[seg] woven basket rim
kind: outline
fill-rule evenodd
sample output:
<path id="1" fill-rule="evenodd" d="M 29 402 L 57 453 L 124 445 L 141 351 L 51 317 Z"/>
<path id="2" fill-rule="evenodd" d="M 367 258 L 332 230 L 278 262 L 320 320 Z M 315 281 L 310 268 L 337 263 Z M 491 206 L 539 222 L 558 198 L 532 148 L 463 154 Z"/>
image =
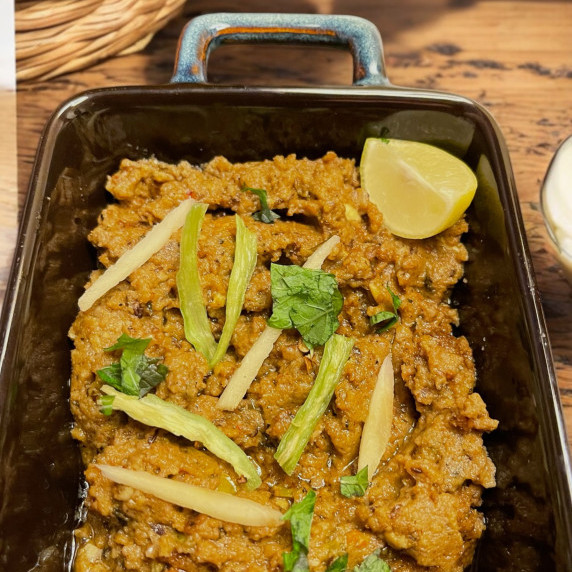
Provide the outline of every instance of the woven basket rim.
<path id="1" fill-rule="evenodd" d="M 28 1 L 25 6 L 20 8 L 17 2 L 15 7 L 16 11 L 15 26 L 16 32 L 25 31 L 32 31 L 49 28 L 68 23 L 83 17 L 96 9 L 101 4 L 101 0 L 48 0 L 40 2 Z"/>
<path id="2" fill-rule="evenodd" d="M 64 73 L 81 69 L 107 57 L 123 53 L 131 53 L 146 46 L 155 33 L 171 19 L 181 13 L 185 0 L 24 0 L 16 2 L 16 55 L 18 80 L 45 79 Z"/>

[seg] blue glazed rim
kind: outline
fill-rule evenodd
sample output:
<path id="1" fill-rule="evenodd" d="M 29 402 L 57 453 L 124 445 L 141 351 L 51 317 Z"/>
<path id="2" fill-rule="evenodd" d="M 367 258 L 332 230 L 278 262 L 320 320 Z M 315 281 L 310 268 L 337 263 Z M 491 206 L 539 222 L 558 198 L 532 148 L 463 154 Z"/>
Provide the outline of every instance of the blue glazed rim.
<path id="1" fill-rule="evenodd" d="M 390 83 L 385 72 L 382 42 L 378 29 L 370 21 L 356 16 L 339 15 L 222 13 L 214 13 L 197 17 L 190 21 L 181 34 L 175 65 L 175 71 L 171 81 L 175 83 L 207 84 L 207 67 L 210 54 L 220 45 L 226 43 L 276 43 L 330 46 L 349 50 L 353 58 L 353 84 L 357 86 L 388 86 Z"/>

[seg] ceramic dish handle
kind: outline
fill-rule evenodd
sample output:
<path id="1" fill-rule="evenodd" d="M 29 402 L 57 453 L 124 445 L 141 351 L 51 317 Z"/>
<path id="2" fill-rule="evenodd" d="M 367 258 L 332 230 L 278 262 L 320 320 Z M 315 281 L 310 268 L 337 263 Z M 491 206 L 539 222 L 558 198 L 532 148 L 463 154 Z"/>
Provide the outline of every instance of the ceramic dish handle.
<path id="1" fill-rule="evenodd" d="M 389 85 L 384 66 L 381 37 L 377 29 L 370 21 L 353 16 L 297 14 L 229 13 L 214 13 L 197 17 L 190 21 L 183 31 L 179 43 L 174 74 L 171 81 L 175 83 L 207 83 L 207 65 L 210 52 L 222 43 L 278 43 L 327 45 L 349 49 L 353 57 L 353 85 Z"/>

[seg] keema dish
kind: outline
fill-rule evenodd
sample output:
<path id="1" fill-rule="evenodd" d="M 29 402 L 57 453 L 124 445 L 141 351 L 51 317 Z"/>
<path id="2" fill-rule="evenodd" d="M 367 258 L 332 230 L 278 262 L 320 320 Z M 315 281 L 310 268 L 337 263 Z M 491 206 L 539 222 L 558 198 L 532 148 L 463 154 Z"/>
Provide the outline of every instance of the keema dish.
<path id="1" fill-rule="evenodd" d="M 106 184 L 115 201 L 105 208 L 90 236 L 102 266 L 93 272 L 70 333 L 75 347 L 72 353 L 71 406 L 74 419 L 73 436 L 80 442 L 88 486 L 84 523 L 76 532 L 75 572 L 129 570 L 164 572 L 204 570 L 239 571 L 245 570 L 460 571 L 469 565 L 485 524 L 479 509 L 482 491 L 495 485 L 495 469 L 483 445 L 482 434 L 496 427 L 475 387 L 475 367 L 468 341 L 454 332 L 459 315 L 449 304 L 450 291 L 462 277 L 467 252 L 460 239 L 469 228 L 462 215 L 439 233 L 424 239 L 401 238 L 387 230 L 382 213 L 364 189 L 356 163 L 330 152 L 316 160 L 283 155 L 270 160 L 234 164 L 219 156 L 204 165 L 168 164 L 154 159 L 124 160 Z"/>

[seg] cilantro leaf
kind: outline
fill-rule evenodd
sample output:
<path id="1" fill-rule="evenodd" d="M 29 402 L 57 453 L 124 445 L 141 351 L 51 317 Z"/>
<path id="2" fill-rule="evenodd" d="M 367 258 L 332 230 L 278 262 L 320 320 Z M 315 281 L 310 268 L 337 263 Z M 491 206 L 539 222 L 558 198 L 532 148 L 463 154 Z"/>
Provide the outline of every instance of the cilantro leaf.
<path id="1" fill-rule="evenodd" d="M 250 187 L 243 187 L 242 190 L 244 192 L 248 191 L 253 193 L 259 198 L 261 206 L 261 210 L 253 213 L 252 218 L 258 221 L 268 224 L 272 224 L 276 220 L 280 218 L 280 215 L 273 211 L 269 208 L 267 198 L 267 194 L 266 190 L 262 189 L 258 189 Z"/>
<path id="2" fill-rule="evenodd" d="M 342 555 L 337 558 L 330 564 L 326 570 L 326 572 L 345 572 L 347 567 L 348 557 L 348 553 Z"/>
<path id="3" fill-rule="evenodd" d="M 382 311 L 370 317 L 370 321 L 371 325 L 381 324 L 381 325 L 378 331 L 384 331 L 389 329 L 397 323 L 399 319 L 399 316 L 397 312 L 401 305 L 401 299 L 391 290 L 389 286 L 386 287 L 391 297 L 393 308 L 393 312 L 387 311 Z"/>
<path id="4" fill-rule="evenodd" d="M 136 354 L 143 354 L 147 347 L 151 341 L 151 338 L 132 338 L 126 334 L 122 333 L 115 344 L 105 349 L 107 352 L 119 350 L 129 350 Z"/>
<path id="5" fill-rule="evenodd" d="M 370 323 L 373 325 L 382 324 L 380 331 L 386 330 L 393 326 L 398 320 L 398 316 L 393 312 L 385 311 L 381 311 L 376 314 L 370 317 Z"/>
<path id="6" fill-rule="evenodd" d="M 287 266 L 276 264 L 271 264 L 271 286 L 273 301 L 273 312 L 267 324 L 272 327 L 282 329 L 294 327 L 299 331 L 307 345 L 311 348 L 317 345 L 323 345 L 339 327 L 338 317 L 343 305 L 343 299 L 334 276 L 319 269 L 309 269 L 293 265 Z"/>
<path id="7" fill-rule="evenodd" d="M 400 308 L 401 304 L 401 299 L 393 292 L 389 286 L 386 286 L 387 289 L 391 297 L 394 310 L 396 311 Z"/>
<path id="8" fill-rule="evenodd" d="M 379 137 L 383 143 L 389 143 L 389 137 L 390 133 L 389 129 L 385 126 L 381 129 L 379 136 Z"/>
<path id="9" fill-rule="evenodd" d="M 342 476 L 340 479 L 340 491 L 342 495 L 348 498 L 356 496 L 364 496 L 368 486 L 368 468 L 366 465 L 354 475 Z"/>
<path id="10" fill-rule="evenodd" d="M 139 396 L 141 397 L 147 393 L 162 381 L 164 380 L 169 370 L 164 364 L 158 363 L 160 358 L 149 358 L 143 356 L 136 370 L 140 377 L 140 389 Z"/>
<path id="11" fill-rule="evenodd" d="M 142 397 L 157 385 L 164 380 L 169 370 L 165 365 L 158 363 L 160 358 L 150 358 L 144 355 L 145 350 L 151 341 L 151 338 L 132 338 L 125 334 L 121 334 L 116 343 L 104 351 L 122 351 L 120 361 L 105 367 L 97 371 L 98 376 L 105 382 L 125 394 Z"/>
<path id="12" fill-rule="evenodd" d="M 121 367 L 120 363 L 114 363 L 97 371 L 98 376 L 106 383 L 116 388 L 121 385 Z"/>
<path id="13" fill-rule="evenodd" d="M 360 564 L 353 568 L 352 572 L 391 572 L 391 569 L 387 563 L 379 557 L 380 550 L 378 549 L 371 554 Z"/>
<path id="14" fill-rule="evenodd" d="M 283 520 L 289 520 L 291 525 L 292 539 L 292 551 L 287 553 L 283 553 L 284 572 L 309 572 L 308 555 L 310 536 L 310 532 L 316 497 L 316 493 L 311 489 L 302 501 L 293 504 L 283 516 Z"/>
<path id="15" fill-rule="evenodd" d="M 339 325 L 337 317 L 340 312 L 343 305 L 343 297 L 337 288 L 330 296 L 322 296 L 304 305 L 294 306 L 291 311 L 290 315 L 293 323 L 300 333 L 307 344 L 311 347 L 324 344 L 337 329 Z"/>
<path id="16" fill-rule="evenodd" d="M 384 560 L 379 557 L 380 550 L 378 549 L 363 560 L 361 564 L 355 566 L 350 572 L 391 572 L 391 568 Z M 326 570 L 326 572 L 345 572 L 347 569 L 348 554 L 343 554 L 331 563 Z"/>
<path id="17" fill-rule="evenodd" d="M 134 353 L 134 350 L 127 349 L 123 351 L 120 359 L 121 375 L 121 381 L 120 385 L 117 389 L 129 395 L 139 395 L 140 393 L 139 389 L 141 376 L 138 372 L 138 370 L 145 365 L 141 363 L 144 358 L 142 354 Z"/>

